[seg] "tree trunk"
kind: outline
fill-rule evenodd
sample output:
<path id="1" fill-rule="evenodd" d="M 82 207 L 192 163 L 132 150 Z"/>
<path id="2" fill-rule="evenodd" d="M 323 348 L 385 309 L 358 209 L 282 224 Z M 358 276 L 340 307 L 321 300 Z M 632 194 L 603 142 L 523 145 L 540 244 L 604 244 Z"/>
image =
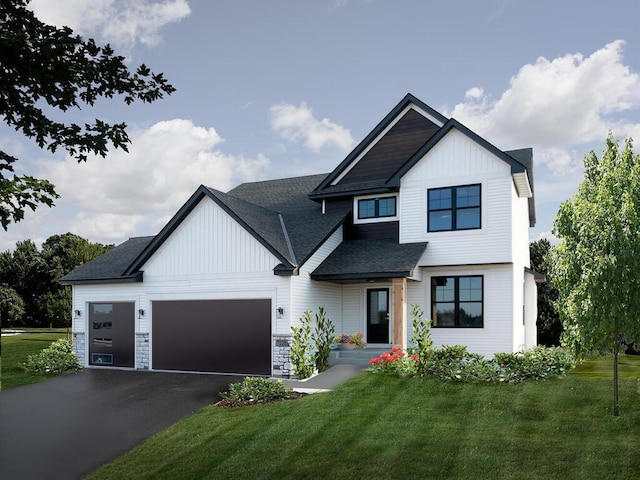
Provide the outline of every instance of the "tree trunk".
<path id="1" fill-rule="evenodd" d="M 619 346 L 620 344 L 619 339 L 619 335 L 616 330 L 614 348 L 613 371 L 613 382 L 614 394 L 613 392 L 614 399 L 613 412 L 613 416 L 617 417 L 620 416 L 619 404 L 618 385 L 618 360 Z"/>

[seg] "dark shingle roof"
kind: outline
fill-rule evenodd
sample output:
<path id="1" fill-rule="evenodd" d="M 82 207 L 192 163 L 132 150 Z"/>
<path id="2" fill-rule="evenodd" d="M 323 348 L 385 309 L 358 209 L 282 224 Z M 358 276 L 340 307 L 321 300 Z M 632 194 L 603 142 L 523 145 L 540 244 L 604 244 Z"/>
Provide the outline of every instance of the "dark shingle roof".
<path id="1" fill-rule="evenodd" d="M 82 282 L 91 283 L 111 283 L 115 281 L 139 281 L 139 274 L 127 275 L 123 275 L 134 259 L 138 257 L 154 238 L 153 236 L 147 236 L 145 237 L 137 237 L 131 238 L 108 252 L 80 266 L 60 279 L 60 283 L 65 284 L 69 284 Z"/>
<path id="2" fill-rule="evenodd" d="M 397 191 L 402 176 L 451 129 L 455 128 L 492 152 L 511 166 L 512 172 L 527 172 L 533 192 L 532 157 L 531 149 L 502 152 L 454 119 L 448 119 L 408 93 L 404 98 L 344 160 L 332 173 L 241 184 L 225 193 L 201 185 L 157 236 L 133 238 L 106 254 L 80 267 L 61 279 L 62 283 L 125 281 L 141 281 L 143 266 L 204 197 L 208 197 L 222 208 L 282 262 L 273 272 L 277 274 L 290 274 L 298 267 L 305 263 L 316 250 L 347 219 L 347 213 L 322 214 L 322 206 L 318 201 L 323 198 Z M 436 131 L 428 133 L 429 139 L 389 178 L 387 169 L 384 178 L 371 179 L 360 176 L 361 180 L 335 185 L 331 185 L 390 123 L 412 102 L 444 125 Z M 392 241 L 344 241 L 314 272 L 312 278 L 319 279 L 364 278 L 409 276 L 427 244 L 397 244 Z M 529 198 L 530 222 L 535 223 L 534 198 Z M 411 151 L 416 146 L 411 143 Z"/>
<path id="3" fill-rule="evenodd" d="M 208 197 L 220 206 L 279 259 L 283 263 L 276 269 L 277 274 L 289 274 L 307 260 L 315 251 L 344 221 L 347 214 L 322 214 L 321 205 L 309 199 L 308 195 L 327 174 L 242 184 L 226 194 L 202 185 L 183 206 L 157 236 L 131 239 L 110 252 L 78 268 L 62 279 L 63 283 L 79 283 L 113 281 L 132 281 L 141 279 L 141 270 L 144 264 L 204 197 Z"/>
<path id="4" fill-rule="evenodd" d="M 242 184 L 228 192 L 229 196 L 237 198 L 280 214 L 282 219 L 279 231 L 281 235 L 285 229 L 293 253 L 292 264 L 298 266 L 304 263 L 315 250 L 345 220 L 346 214 L 322 214 L 320 204 L 310 199 L 309 194 L 327 175 L 322 174 Z"/>
<path id="5" fill-rule="evenodd" d="M 292 251 L 288 246 L 288 242 L 283 229 L 279 213 L 213 189 L 209 188 L 208 191 L 227 207 L 227 210 L 235 215 L 237 220 L 239 220 L 252 230 L 254 234 L 260 237 L 288 262 L 295 265 L 295 258 Z"/>
<path id="6" fill-rule="evenodd" d="M 394 278 L 411 276 L 420 258 L 427 248 L 427 242 L 399 244 L 395 241 L 389 240 L 352 240 L 341 243 L 311 274 L 312 279 L 317 280 L 340 281 L 357 280 L 379 278 Z"/>

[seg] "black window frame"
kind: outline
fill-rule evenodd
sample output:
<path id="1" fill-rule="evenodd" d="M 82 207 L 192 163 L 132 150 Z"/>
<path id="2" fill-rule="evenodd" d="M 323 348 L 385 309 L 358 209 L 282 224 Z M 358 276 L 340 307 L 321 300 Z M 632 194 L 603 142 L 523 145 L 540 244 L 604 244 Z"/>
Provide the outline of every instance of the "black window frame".
<path id="1" fill-rule="evenodd" d="M 393 195 L 389 196 L 384 196 L 368 198 L 362 198 L 357 200 L 357 220 L 369 220 L 383 218 L 393 218 L 397 217 L 397 196 Z M 380 200 L 393 200 L 393 214 L 389 215 L 380 215 Z M 374 201 L 374 216 L 367 216 L 363 217 L 361 214 L 361 206 L 362 202 L 370 202 Z"/>
<path id="2" fill-rule="evenodd" d="M 482 228 L 482 184 L 468 184 L 448 187 L 443 187 L 428 189 L 427 194 L 427 231 L 430 232 L 477 230 Z M 478 194 L 479 200 L 478 205 L 459 207 L 457 205 L 457 190 L 470 187 L 478 187 Z M 457 215 L 459 211 L 469 210 L 478 208 L 478 226 L 470 227 L 457 227 Z M 431 212 L 444 212 L 451 211 L 451 228 L 441 229 L 433 229 L 431 223 Z M 440 192 L 446 190 L 451 190 L 451 204 L 449 208 L 431 208 L 431 195 L 435 192 Z"/>
<path id="3" fill-rule="evenodd" d="M 485 284 L 483 275 L 448 275 L 444 276 L 431 277 L 431 310 L 433 322 L 431 327 L 438 328 L 484 328 L 484 300 Z M 481 281 L 481 300 L 460 300 L 460 279 L 467 278 L 479 278 Z M 461 324 L 460 303 L 471 303 L 480 304 L 481 308 L 481 317 L 479 325 L 467 325 Z M 436 308 L 438 303 L 454 303 L 454 325 L 438 325 L 438 317 Z M 442 279 L 454 279 L 454 301 L 444 301 L 438 302 L 436 296 L 436 288 L 442 285 Z"/>

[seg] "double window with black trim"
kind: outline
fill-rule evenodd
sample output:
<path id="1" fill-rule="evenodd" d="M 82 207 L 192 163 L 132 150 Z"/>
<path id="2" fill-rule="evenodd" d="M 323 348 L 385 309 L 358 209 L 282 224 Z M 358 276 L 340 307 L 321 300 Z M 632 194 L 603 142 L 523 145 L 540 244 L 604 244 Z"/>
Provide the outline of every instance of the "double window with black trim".
<path id="1" fill-rule="evenodd" d="M 483 327 L 483 275 L 474 276 L 459 276 L 431 277 L 431 295 L 433 327 L 445 327 L 479 328 Z"/>
<path id="2" fill-rule="evenodd" d="M 481 184 L 428 189 L 428 232 L 481 229 Z"/>
<path id="3" fill-rule="evenodd" d="M 381 197 L 358 200 L 358 219 L 370 219 L 375 218 L 396 217 L 396 199 L 395 195 L 390 197 Z"/>

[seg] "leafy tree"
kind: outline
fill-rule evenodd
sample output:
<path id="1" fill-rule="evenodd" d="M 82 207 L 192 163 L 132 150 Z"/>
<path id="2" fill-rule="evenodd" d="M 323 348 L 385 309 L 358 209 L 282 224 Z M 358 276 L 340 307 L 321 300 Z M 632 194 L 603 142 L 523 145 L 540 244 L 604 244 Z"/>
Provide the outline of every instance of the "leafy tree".
<path id="1" fill-rule="evenodd" d="M 52 327 L 67 327 L 71 326 L 72 295 L 70 287 L 63 287 L 61 289 L 44 293 L 40 298 L 40 303 L 39 308 L 43 318 L 47 320 Z"/>
<path id="2" fill-rule="evenodd" d="M 575 348 L 577 354 L 583 356 L 595 353 L 613 352 L 613 415 L 619 416 L 618 385 L 618 355 L 622 341 L 640 342 L 640 294 L 640 199 L 640 156 L 632 154 L 632 140 L 627 140 L 623 149 L 619 149 L 619 141 L 609 134 L 605 148 L 600 158 L 593 152 L 585 155 L 585 177 L 572 199 L 562 204 L 554 223 L 554 232 L 562 242 L 552 250 L 552 278 L 559 291 L 558 306 L 565 330 L 563 341 Z"/>
<path id="3" fill-rule="evenodd" d="M 12 288 L 6 285 L 0 285 L 0 322 L 5 325 L 11 325 L 13 326 L 18 325 L 24 313 L 24 302 L 18 293 Z"/>
<path id="4" fill-rule="evenodd" d="M 59 285 L 58 281 L 62 276 L 86 262 L 110 250 L 113 246 L 94 243 L 70 233 L 48 237 L 40 251 L 32 240 L 17 242 L 15 250 L 0 252 L 0 284 L 6 284 L 21 298 L 25 311 L 10 318 L 13 325 L 43 326 L 68 326 L 70 322 L 71 300 L 71 287 Z"/>
<path id="5" fill-rule="evenodd" d="M 79 161 L 86 161 L 88 154 L 106 156 L 110 144 L 127 151 L 128 136 L 125 123 L 110 123 L 97 119 L 91 124 L 64 123 L 61 119 L 68 110 L 94 105 L 97 99 L 119 97 L 128 105 L 135 101 L 152 102 L 175 90 L 160 73 L 156 74 L 142 63 L 133 73 L 125 66 L 124 57 L 116 55 L 110 46 L 98 46 L 93 39 L 84 40 L 67 27 L 59 28 L 42 23 L 26 7 L 28 0 L 0 0 L 0 115 L 6 124 L 34 140 L 39 147 L 55 153 L 60 147 Z M 16 158 L 0 150 L 0 224 L 6 231 L 8 224 L 22 220 L 26 208 L 34 210 L 40 205 L 51 206 L 58 196 L 51 182 L 26 175 L 13 175 Z M 42 107 L 46 105 L 49 110 L 46 114 Z"/>
<path id="6" fill-rule="evenodd" d="M 42 251 L 42 255 L 47 262 L 56 280 L 88 261 L 104 253 L 113 248 L 113 245 L 103 245 L 99 243 L 92 243 L 85 239 L 77 235 L 70 233 L 66 233 L 62 235 L 54 235 L 48 238 L 43 244 Z"/>
<path id="7" fill-rule="evenodd" d="M 16 242 L 16 247 L 13 252 L 7 251 L 0 254 L 0 282 L 7 284 L 17 292 L 24 302 L 25 310 L 21 323 L 31 326 L 40 326 L 40 315 L 39 300 L 40 296 L 47 292 L 53 284 L 54 278 L 46 262 L 42 257 L 35 243 L 30 240 Z"/>
<path id="8" fill-rule="evenodd" d="M 537 330 L 538 344 L 549 346 L 559 346 L 563 329 L 559 314 L 554 304 L 558 299 L 558 289 L 549 282 L 545 282 L 538 285 L 537 291 L 538 319 Z M 530 244 L 531 269 L 546 276 L 549 276 L 549 267 L 548 263 L 551 246 L 550 242 L 546 239 L 541 239 Z"/>

